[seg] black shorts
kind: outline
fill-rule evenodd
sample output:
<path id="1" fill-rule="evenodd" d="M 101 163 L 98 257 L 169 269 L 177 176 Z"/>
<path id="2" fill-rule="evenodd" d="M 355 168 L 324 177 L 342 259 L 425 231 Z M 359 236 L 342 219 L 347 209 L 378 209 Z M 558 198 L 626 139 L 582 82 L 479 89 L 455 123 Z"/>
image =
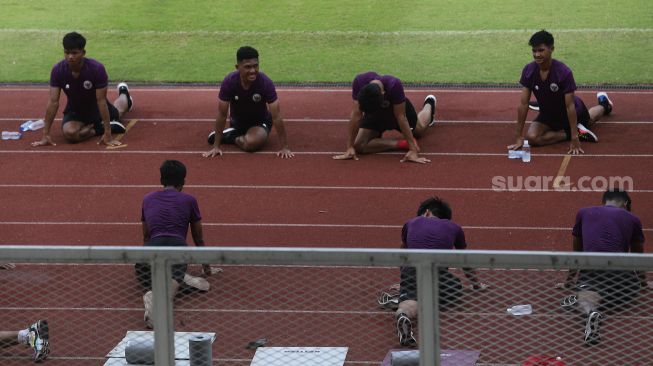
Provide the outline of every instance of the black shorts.
<path id="1" fill-rule="evenodd" d="M 558 117 L 550 116 L 544 113 L 540 112 L 533 121 L 536 122 L 541 123 L 549 127 L 551 130 L 556 131 L 564 130 L 569 137 L 570 135 L 570 129 L 569 122 L 568 118 L 566 114 Z M 577 122 L 582 124 L 586 127 L 590 128 L 590 118 L 589 111 L 585 105 L 581 100 L 581 108 L 576 108 Z"/>
<path id="2" fill-rule="evenodd" d="M 603 299 L 601 306 L 608 309 L 613 309 L 616 307 L 627 304 L 637 296 L 641 289 L 640 280 L 636 272 L 632 271 L 602 270 L 580 270 L 577 285 L 578 290 L 594 291 L 599 293 Z"/>
<path id="3" fill-rule="evenodd" d="M 135 266 L 135 271 L 136 277 L 141 286 L 147 290 L 151 290 L 151 269 L 149 263 L 137 263 Z M 144 246 L 156 246 L 166 247 L 187 246 L 185 240 L 175 237 L 163 236 L 150 239 Z M 182 284 L 187 270 L 187 264 L 176 264 L 171 267 L 172 273 L 172 278 L 180 284 Z"/>
<path id="4" fill-rule="evenodd" d="M 456 302 L 462 294 L 463 287 L 459 278 L 447 270 L 441 270 L 439 273 L 439 300 L 440 306 L 446 306 Z M 416 271 L 414 267 L 403 267 L 401 271 L 400 288 L 400 294 L 399 301 L 412 300 L 417 300 L 417 290 Z"/>
<path id="5" fill-rule="evenodd" d="M 379 112 L 372 114 L 365 113 L 360 123 L 359 128 L 362 128 L 376 131 L 382 134 L 385 130 L 396 130 L 401 132 L 392 107 L 382 108 Z M 415 128 L 417 123 L 417 112 L 409 99 L 406 99 L 406 116 L 411 130 Z"/>
<path id="6" fill-rule="evenodd" d="M 93 124 L 96 135 L 100 135 L 104 133 L 104 127 L 102 123 L 102 118 L 99 110 L 88 114 L 79 113 L 74 111 L 67 107 L 64 111 L 62 126 L 71 121 L 78 121 L 83 123 L 86 125 Z M 109 112 L 110 121 L 120 121 L 120 115 L 118 110 L 114 105 L 107 101 L 107 104 Z"/>
<path id="7" fill-rule="evenodd" d="M 245 135 L 250 128 L 255 127 L 260 127 L 264 128 L 268 135 L 270 133 L 272 126 L 272 119 L 269 114 L 265 119 L 259 122 L 248 123 L 239 121 L 232 117 L 230 119 L 230 127 L 235 129 L 237 133 L 237 136 Z"/>

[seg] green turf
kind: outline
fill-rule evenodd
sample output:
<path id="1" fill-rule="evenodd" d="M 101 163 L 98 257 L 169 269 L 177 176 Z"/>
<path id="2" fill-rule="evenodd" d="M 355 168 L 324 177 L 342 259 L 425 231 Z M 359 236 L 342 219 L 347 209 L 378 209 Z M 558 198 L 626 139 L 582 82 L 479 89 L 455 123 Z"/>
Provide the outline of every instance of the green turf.
<path id="1" fill-rule="evenodd" d="M 592 1 L 581 0 L 573 1 L 551 0 L 545 3 L 513 0 L 464 0 L 414 1 L 360 0 L 355 2 L 340 0 L 212 1 L 152 1 L 95 0 L 83 1 L 0 1 L 0 82 L 47 81 L 52 65 L 62 57 L 60 39 L 69 30 L 79 30 L 88 38 L 87 54 L 106 64 L 111 80 L 167 82 L 217 82 L 233 68 L 235 50 L 246 43 L 260 49 L 262 69 L 276 81 L 306 81 L 349 82 L 357 72 L 370 70 L 397 75 L 405 81 L 418 82 L 511 83 L 518 81 L 521 69 L 531 58 L 527 40 L 534 29 L 547 28 L 556 36 L 556 56 L 573 68 L 578 83 L 653 84 L 653 69 L 647 59 L 653 52 L 653 2 L 648 0 Z"/>

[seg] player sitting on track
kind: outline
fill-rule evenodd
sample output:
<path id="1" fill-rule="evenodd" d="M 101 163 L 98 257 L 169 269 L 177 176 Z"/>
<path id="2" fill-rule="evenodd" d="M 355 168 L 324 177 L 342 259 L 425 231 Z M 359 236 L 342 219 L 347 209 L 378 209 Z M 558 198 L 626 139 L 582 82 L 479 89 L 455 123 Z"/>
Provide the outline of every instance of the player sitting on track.
<path id="1" fill-rule="evenodd" d="M 132 107 L 132 100 L 126 83 L 120 83 L 117 88 L 119 95 L 112 106 L 107 99 L 108 76 L 103 64 L 93 59 L 85 57 L 85 49 L 86 39 L 80 34 L 74 32 L 64 35 L 63 44 L 65 58 L 54 66 L 51 72 L 49 98 L 44 119 L 45 123 L 42 140 L 31 143 L 33 146 L 56 145 L 51 138 L 51 127 L 59 107 L 60 95 L 62 88 L 67 97 L 67 104 L 64 110 L 62 125 L 62 133 L 67 141 L 73 143 L 84 141 L 92 137 L 102 135 L 98 144 L 102 143 L 111 146 L 121 145 L 120 141 L 113 139 L 112 133 L 125 133 L 126 129 L 120 121 L 121 116 Z"/>
<path id="2" fill-rule="evenodd" d="M 539 113 L 531 123 L 527 133 L 526 138 L 532 146 L 548 145 L 564 141 L 570 141 L 570 147 L 567 153 L 576 154 L 585 152 L 581 149 L 580 141 L 597 142 L 599 138 L 588 129 L 603 116 L 611 113 L 613 104 L 605 92 L 596 93 L 599 105 L 592 107 L 589 111 L 580 98 L 574 95 L 576 87 L 572 71 L 563 63 L 551 57 L 554 50 L 554 37 L 548 32 L 543 30 L 533 34 L 529 41 L 535 61 L 528 64 L 523 69 L 520 81 L 522 87 L 521 100 L 518 109 L 516 131 L 516 142 L 507 148 L 513 150 L 521 148 L 523 144 L 523 131 L 528 110 L 531 93 L 535 95 L 539 109 Z"/>
<path id="3" fill-rule="evenodd" d="M 452 216 L 452 210 L 446 202 L 437 197 L 432 197 L 422 202 L 417 211 L 417 217 L 407 221 L 402 228 L 402 248 L 409 249 L 438 249 L 442 250 L 463 249 L 467 246 L 462 228 L 451 220 Z M 404 346 L 415 346 L 417 342 L 413 335 L 411 319 L 416 319 L 418 311 L 417 294 L 416 271 L 414 267 L 401 267 L 401 274 L 399 304 L 396 313 L 396 327 L 400 344 Z M 456 302 L 462 293 L 463 288 L 460 279 L 446 269 L 441 269 L 439 275 L 439 291 L 440 307 L 443 308 Z M 471 283 L 471 289 L 485 290 L 488 286 L 479 282 L 474 270 L 470 268 L 463 268 L 465 275 Z"/>
<path id="4" fill-rule="evenodd" d="M 422 108 L 418 115 L 409 99 L 406 98 L 401 80 L 391 75 L 381 76 L 374 72 L 368 72 L 357 75 L 353 81 L 352 90 L 353 103 L 350 118 L 347 150 L 343 154 L 332 157 L 338 160 L 352 159 L 358 160 L 357 154 L 366 154 L 397 150 L 409 150 L 401 161 L 424 163 L 431 162 L 428 158 L 418 157 L 419 148 L 415 139 L 421 137 L 428 127 L 434 125 L 434 119 L 436 104 L 436 98 L 432 94 L 426 97 Z M 387 130 L 399 130 L 405 139 L 382 138 L 382 134 Z"/>
<path id="5" fill-rule="evenodd" d="M 165 160 L 160 168 L 162 190 L 149 193 L 144 197 L 142 205 L 142 225 L 144 242 L 144 246 L 187 246 L 186 238 L 189 225 L 195 246 L 204 246 L 200 211 L 196 199 L 191 195 L 181 192 L 185 182 L 186 168 L 181 162 L 174 160 Z M 147 291 L 143 298 L 145 310 L 144 319 L 147 326 L 151 328 L 152 304 L 151 277 L 149 264 L 139 264 L 135 265 L 137 279 Z M 175 296 L 186 275 L 187 264 L 177 264 L 172 266 L 172 299 Z M 208 275 L 212 273 L 209 264 L 203 266 L 203 272 Z"/>
<path id="6" fill-rule="evenodd" d="M 634 253 L 643 253 L 644 236 L 640 219 L 630 212 L 631 206 L 631 199 L 625 191 L 614 189 L 604 193 L 602 199 L 603 205 L 583 208 L 578 211 L 572 233 L 573 237 L 573 250 L 579 252 Z M 645 272 L 606 270 L 570 270 L 564 285 L 568 288 L 575 288 L 578 292 L 563 299 L 561 305 L 565 309 L 580 308 L 587 317 L 584 340 L 589 345 L 600 343 L 599 325 L 604 316 L 601 311 L 606 310 L 617 310 L 628 303 L 636 297 L 641 288 L 647 288 Z"/>
<path id="7" fill-rule="evenodd" d="M 49 329 L 47 320 L 39 320 L 27 328 L 19 331 L 0 331 L 0 348 L 10 347 L 15 345 L 22 344 L 33 349 L 33 354 L 32 358 L 34 362 L 39 362 L 47 358 L 50 351 L 49 344 Z"/>
<path id="8" fill-rule="evenodd" d="M 209 134 L 208 143 L 214 147 L 202 155 L 206 157 L 213 157 L 217 155 L 222 155 L 221 144 L 234 144 L 244 151 L 253 152 L 262 149 L 266 142 L 272 127 L 276 129 L 281 148 L 276 155 L 285 158 L 291 158 L 295 155 L 289 150 L 284 124 L 280 111 L 280 106 L 274 84 L 270 78 L 259 70 L 259 55 L 257 50 L 247 45 L 238 49 L 236 55 L 237 61 L 236 70 L 225 77 L 220 86 L 217 117 L 214 131 Z M 225 130 L 227 116 L 230 111 L 230 127 Z"/>

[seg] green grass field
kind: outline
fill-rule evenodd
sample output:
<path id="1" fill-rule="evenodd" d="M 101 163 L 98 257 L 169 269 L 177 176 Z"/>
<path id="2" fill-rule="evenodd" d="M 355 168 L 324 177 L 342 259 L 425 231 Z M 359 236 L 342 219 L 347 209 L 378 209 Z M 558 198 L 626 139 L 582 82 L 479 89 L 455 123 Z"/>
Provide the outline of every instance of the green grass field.
<path id="1" fill-rule="evenodd" d="M 350 82 L 356 73 L 369 70 L 393 74 L 407 82 L 516 83 L 524 64 L 531 60 L 528 38 L 536 29 L 547 28 L 557 37 L 555 57 L 570 65 L 579 84 L 653 84 L 653 71 L 649 59 L 653 52 L 653 0 L 587 1 L 552 0 L 545 2 L 506 0 L 444 0 L 420 1 L 360 0 L 356 2 L 340 0 L 213 1 L 117 0 L 58 1 L 0 0 L 0 82 L 47 82 L 52 65 L 62 58 L 61 39 L 67 31 L 78 30 L 88 38 L 87 55 L 104 62 L 112 80 L 155 82 L 219 82 L 234 66 L 236 48 L 247 43 L 259 49 L 262 70 L 278 82 Z"/>

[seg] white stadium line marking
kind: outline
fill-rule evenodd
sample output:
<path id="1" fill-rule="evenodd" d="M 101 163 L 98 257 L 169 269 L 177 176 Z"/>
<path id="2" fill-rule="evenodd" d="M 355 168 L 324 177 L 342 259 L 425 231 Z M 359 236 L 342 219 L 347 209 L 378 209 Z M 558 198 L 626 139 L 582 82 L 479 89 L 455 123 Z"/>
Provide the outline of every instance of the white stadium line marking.
<path id="1" fill-rule="evenodd" d="M 210 184 L 200 185 L 184 185 L 188 189 L 239 189 L 262 190 L 347 190 L 386 191 L 450 191 L 495 192 L 499 193 L 512 192 L 517 192 L 508 189 L 500 190 L 492 188 L 462 187 L 402 187 L 380 186 L 340 186 L 290 185 L 230 185 Z M 47 189 L 96 189 L 100 188 L 119 189 L 159 189 L 161 185 L 145 184 L 140 185 L 136 184 L 126 185 L 122 184 L 0 184 L 0 188 L 24 188 Z M 553 192 L 590 193 L 603 192 L 603 190 L 563 191 L 552 189 L 532 189 L 525 192 Z M 653 193 L 653 189 L 635 189 L 628 192 L 641 193 Z"/>
<path id="2" fill-rule="evenodd" d="M 295 228 L 332 228 L 341 229 L 345 228 L 368 229 L 393 229 L 391 230 L 401 229 L 402 225 L 352 224 L 320 224 L 276 223 L 217 223 L 203 222 L 201 225 L 211 227 L 245 227 L 270 228 L 274 227 Z M 0 221 L 0 225 L 57 225 L 102 226 L 135 226 L 142 224 L 139 222 L 92 222 L 70 221 Z M 462 225 L 462 228 L 468 230 L 513 230 L 536 231 L 570 231 L 572 227 L 554 227 L 532 226 L 484 226 Z M 653 231 L 653 229 L 644 228 L 643 231 Z"/>

